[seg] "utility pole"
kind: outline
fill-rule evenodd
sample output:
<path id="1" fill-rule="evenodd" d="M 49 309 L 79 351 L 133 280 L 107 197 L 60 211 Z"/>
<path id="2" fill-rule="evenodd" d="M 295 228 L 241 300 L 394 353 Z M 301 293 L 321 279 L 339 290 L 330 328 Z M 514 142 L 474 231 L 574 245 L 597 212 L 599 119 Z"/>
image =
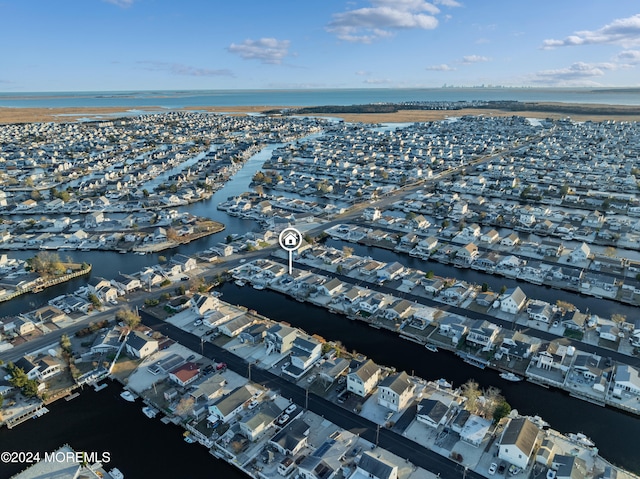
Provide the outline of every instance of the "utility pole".
<path id="1" fill-rule="evenodd" d="M 377 423 L 376 434 L 376 439 L 375 443 L 376 447 L 378 446 L 379 438 L 380 425 L 378 424 Z"/>
<path id="2" fill-rule="evenodd" d="M 309 393 L 308 389 L 305 389 L 305 409 L 308 409 L 308 397 Z"/>
<path id="3" fill-rule="evenodd" d="M 248 380 L 251 381 L 251 367 L 252 363 L 250 361 L 248 364 Z"/>

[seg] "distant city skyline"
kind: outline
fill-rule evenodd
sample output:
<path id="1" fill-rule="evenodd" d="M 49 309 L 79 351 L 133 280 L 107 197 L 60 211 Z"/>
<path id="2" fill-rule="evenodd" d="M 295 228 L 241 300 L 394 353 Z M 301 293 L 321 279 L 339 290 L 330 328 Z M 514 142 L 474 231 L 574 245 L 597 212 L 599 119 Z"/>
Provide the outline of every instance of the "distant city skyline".
<path id="1" fill-rule="evenodd" d="M 338 0 L 328 2 L 239 0 L 232 2 L 192 0 L 173 2 L 166 0 L 71 0 L 59 3 L 40 0 L 0 0 L 2 67 L 0 71 L 0 92 L 68 91 L 282 89 L 329 88 L 406 88 L 492 85 L 514 87 L 640 87 L 640 4 L 630 0 L 607 2 L 593 0 L 539 1 L 534 4 L 500 0 L 485 2 L 466 0 Z"/>

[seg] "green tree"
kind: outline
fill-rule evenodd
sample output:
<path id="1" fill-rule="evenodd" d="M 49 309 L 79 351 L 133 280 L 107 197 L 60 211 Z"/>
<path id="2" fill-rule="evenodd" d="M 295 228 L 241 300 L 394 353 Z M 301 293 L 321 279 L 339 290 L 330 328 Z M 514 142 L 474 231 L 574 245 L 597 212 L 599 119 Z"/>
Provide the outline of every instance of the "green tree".
<path id="1" fill-rule="evenodd" d="M 425 277 L 428 279 L 430 279 L 434 277 L 434 272 L 431 270 L 429 271 L 425 274 Z"/>
<path id="2" fill-rule="evenodd" d="M 472 413 L 476 412 L 477 407 L 478 399 L 482 394 L 476 381 L 472 379 L 470 379 L 461 386 L 461 392 L 462 396 L 466 398 L 466 403 L 465 408 Z"/>
<path id="3" fill-rule="evenodd" d="M 488 283 L 484 282 L 481 287 L 482 292 L 487 292 L 489 288 L 489 287 Z"/>
<path id="4" fill-rule="evenodd" d="M 503 418 L 509 415 L 511 411 L 511 406 L 504 399 L 496 406 L 493 412 L 493 421 L 496 423 L 500 421 Z"/>

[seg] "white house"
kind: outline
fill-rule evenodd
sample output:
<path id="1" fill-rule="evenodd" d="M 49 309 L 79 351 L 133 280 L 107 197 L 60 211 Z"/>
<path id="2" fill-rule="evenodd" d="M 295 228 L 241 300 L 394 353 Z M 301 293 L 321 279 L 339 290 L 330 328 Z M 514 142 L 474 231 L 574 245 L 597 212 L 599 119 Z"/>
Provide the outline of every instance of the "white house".
<path id="1" fill-rule="evenodd" d="M 367 360 L 347 375 L 347 390 L 362 397 L 366 397 L 376 386 L 379 380 L 381 372 L 380 367 L 371 360 Z"/>
<path id="2" fill-rule="evenodd" d="M 523 309 L 526 304 L 527 298 L 524 292 L 518 287 L 514 288 L 511 288 L 505 291 L 501 298 L 500 305 L 501 311 L 513 314 L 517 314 Z"/>
<path id="3" fill-rule="evenodd" d="M 638 369 L 625 364 L 618 364 L 616 368 L 615 376 L 614 395 L 618 391 L 625 391 L 640 397 L 640 377 Z"/>
<path id="4" fill-rule="evenodd" d="M 127 337 L 125 346 L 128 354 L 138 358 L 145 358 L 158 350 L 158 341 L 149 337 L 138 331 L 132 331 Z"/>
<path id="5" fill-rule="evenodd" d="M 390 375 L 379 383 L 378 388 L 378 404 L 391 410 L 397 412 L 405 408 L 409 402 L 413 397 L 415 390 L 415 384 L 410 379 L 408 375 L 404 372 Z"/>
<path id="6" fill-rule="evenodd" d="M 579 247 L 574 250 L 569 254 L 569 258 L 571 262 L 578 262 L 576 263 L 582 262 L 588 259 L 591 253 L 590 247 L 585 243 L 583 242 Z"/>
<path id="7" fill-rule="evenodd" d="M 527 418 L 519 417 L 511 420 L 505 429 L 500 439 L 498 455 L 499 458 L 522 469 L 526 468 L 535 447 L 537 441 L 539 430 L 537 426 Z"/>

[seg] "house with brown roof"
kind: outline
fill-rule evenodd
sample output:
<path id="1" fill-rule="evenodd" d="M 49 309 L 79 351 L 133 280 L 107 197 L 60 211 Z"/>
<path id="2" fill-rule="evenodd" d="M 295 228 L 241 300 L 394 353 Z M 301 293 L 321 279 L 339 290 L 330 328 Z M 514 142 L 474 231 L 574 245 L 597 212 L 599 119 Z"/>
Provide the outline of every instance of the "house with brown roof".
<path id="1" fill-rule="evenodd" d="M 504 431 L 500 439 L 498 455 L 499 458 L 522 469 L 526 469 L 537 442 L 539 430 L 537 426 L 527 418 L 522 417 L 518 417 L 510 420 L 509 424 L 505 427 Z"/>

